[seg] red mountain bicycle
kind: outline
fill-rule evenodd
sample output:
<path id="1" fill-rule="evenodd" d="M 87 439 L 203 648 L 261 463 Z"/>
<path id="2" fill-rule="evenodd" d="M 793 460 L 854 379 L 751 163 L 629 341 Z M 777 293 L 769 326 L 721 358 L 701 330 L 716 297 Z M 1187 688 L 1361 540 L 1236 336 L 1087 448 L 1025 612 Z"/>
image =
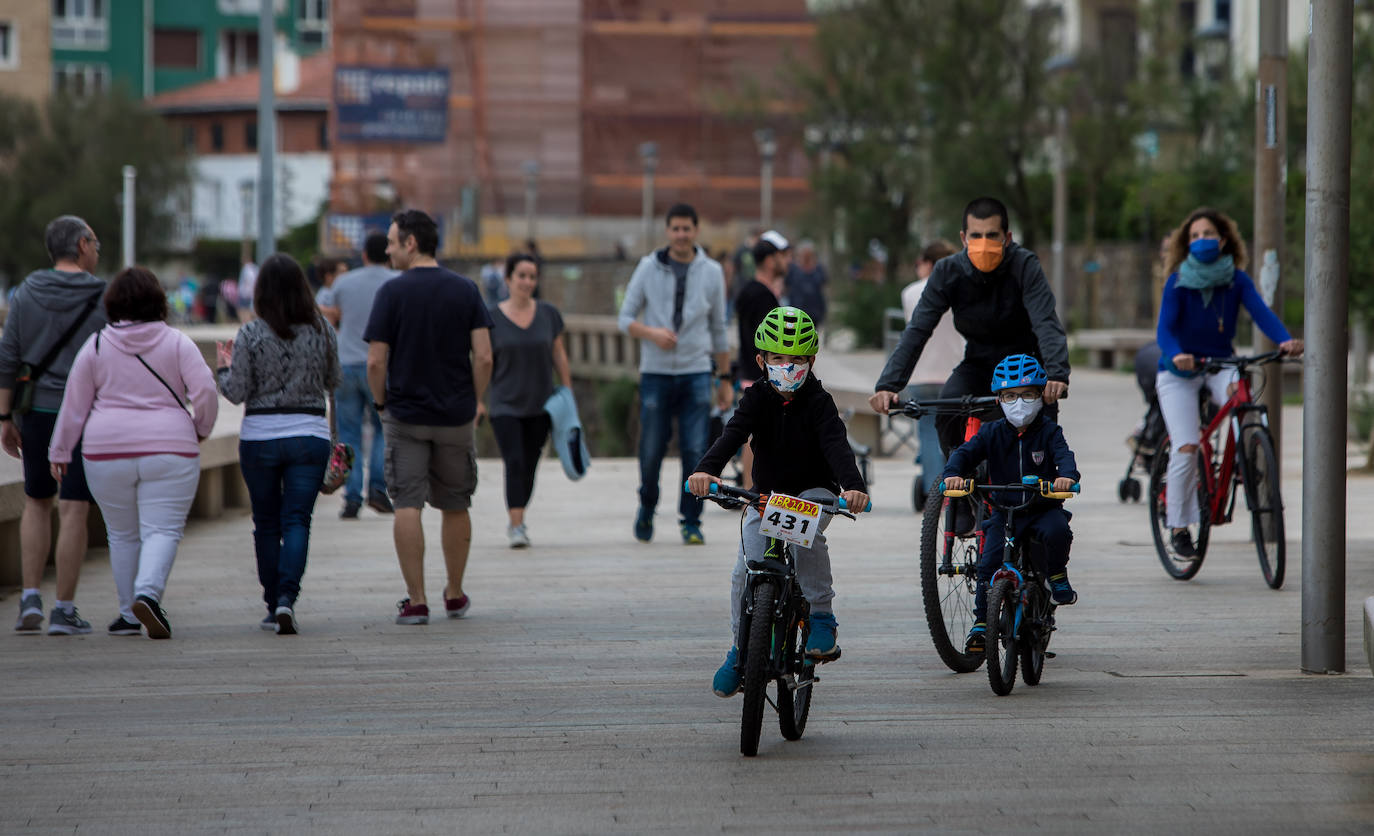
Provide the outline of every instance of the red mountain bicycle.
<path id="1" fill-rule="evenodd" d="M 1166 437 L 1155 456 L 1149 483 L 1149 511 L 1156 550 L 1166 572 L 1177 580 L 1189 580 L 1199 572 L 1205 555 L 1211 527 L 1230 523 L 1234 509 L 1237 483 L 1241 486 L 1251 515 L 1252 535 L 1265 581 L 1273 590 L 1282 587 L 1285 568 L 1285 538 L 1279 464 L 1269 427 L 1266 407 L 1253 401 L 1248 371 L 1257 367 L 1281 361 L 1282 353 L 1277 351 L 1251 357 L 1198 358 L 1200 372 L 1210 374 L 1232 367 L 1240 372 L 1235 391 L 1203 430 L 1198 450 L 1198 498 L 1201 522 L 1189 528 L 1197 555 L 1190 557 L 1179 555 L 1171 546 L 1171 531 L 1167 519 L 1167 474 L 1171 445 Z"/>

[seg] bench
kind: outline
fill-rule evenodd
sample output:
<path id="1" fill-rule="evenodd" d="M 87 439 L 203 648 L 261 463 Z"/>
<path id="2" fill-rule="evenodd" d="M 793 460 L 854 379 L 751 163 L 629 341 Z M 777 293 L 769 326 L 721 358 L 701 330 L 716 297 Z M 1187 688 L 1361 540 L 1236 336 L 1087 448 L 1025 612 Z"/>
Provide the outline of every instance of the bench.
<path id="1" fill-rule="evenodd" d="M 1104 370 L 1119 370 L 1125 368 L 1133 368 L 1136 353 L 1156 338 L 1153 329 L 1123 329 L 1090 329 L 1077 331 L 1069 337 L 1069 347 L 1087 350 L 1090 358 L 1089 367 Z"/>
<path id="2" fill-rule="evenodd" d="M 190 513 L 193 519 L 211 519 L 219 517 L 229 508 L 246 508 L 249 504 L 247 490 L 238 466 L 238 434 L 243 408 L 230 404 L 221 398 L 219 415 L 212 433 L 201 445 L 201 476 Z M 21 582 L 20 519 L 25 503 L 21 462 L 0 452 L 0 586 L 15 586 Z M 97 506 L 93 504 L 88 524 L 91 548 L 101 547 L 106 544 L 105 527 Z M 52 520 L 54 548 L 56 541 L 57 515 L 55 502 Z"/>

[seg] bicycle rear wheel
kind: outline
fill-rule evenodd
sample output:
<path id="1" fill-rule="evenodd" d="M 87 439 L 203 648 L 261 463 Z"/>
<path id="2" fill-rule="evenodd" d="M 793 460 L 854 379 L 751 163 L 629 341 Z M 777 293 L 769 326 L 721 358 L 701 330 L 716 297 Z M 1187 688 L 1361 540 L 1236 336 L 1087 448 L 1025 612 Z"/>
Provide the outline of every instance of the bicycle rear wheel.
<path id="1" fill-rule="evenodd" d="M 970 503 L 967 498 L 949 499 L 933 488 L 929 491 L 923 514 L 919 566 L 923 606 L 932 642 L 941 660 L 956 673 L 973 672 L 982 664 L 983 655 L 963 653 L 962 640 L 974 624 L 973 607 L 976 587 L 977 539 L 972 536 L 950 536 L 957 503 Z"/>
<path id="2" fill-rule="evenodd" d="M 1037 593 L 1032 590 L 1026 609 L 1028 615 L 1033 613 L 1036 623 L 1023 626 L 1022 631 L 1026 639 L 1020 643 L 1019 654 L 1022 681 L 1028 686 L 1038 685 L 1042 677 L 1045 658 L 1045 650 L 1048 640 L 1048 625 L 1039 623 L 1043 619 L 1051 618 L 1048 613 L 1049 608 L 1042 592 Z"/>
<path id="3" fill-rule="evenodd" d="M 1285 532 L 1278 460 L 1268 430 L 1261 427 L 1248 433 L 1245 444 L 1245 471 L 1244 488 L 1252 519 L 1252 532 L 1261 568 L 1267 585 L 1273 589 L 1280 589 L 1284 580 L 1286 553 Z"/>
<path id="4" fill-rule="evenodd" d="M 1195 556 L 1187 557 L 1178 554 L 1173 547 L 1171 539 L 1172 530 L 1167 521 L 1167 481 L 1168 465 L 1171 454 L 1169 439 L 1165 436 L 1155 454 L 1149 482 L 1149 511 L 1154 542 L 1159 559 L 1167 574 L 1178 580 L 1189 580 L 1197 574 L 1204 560 L 1210 529 L 1210 500 L 1205 481 L 1200 470 L 1198 482 L 1199 524 L 1188 527 L 1194 544 Z M 1198 451 L 1197 456 L 1199 469 L 1211 467 Z"/>
<path id="5" fill-rule="evenodd" d="M 772 582 L 763 581 L 756 586 L 753 593 L 752 611 L 743 680 L 743 703 L 741 727 L 740 748 L 742 754 L 751 757 L 757 755 L 768 680 L 767 674 L 770 660 L 774 620 L 772 614 L 778 591 Z"/>
<path id="6" fill-rule="evenodd" d="M 1015 685 L 1018 663 L 1018 638 L 1016 634 L 1016 618 L 1019 599 L 1019 592 L 1010 579 L 1004 578 L 993 584 L 989 597 L 986 642 L 986 654 L 989 682 L 994 693 L 1000 696 L 1008 695 Z"/>
<path id="7" fill-rule="evenodd" d="M 779 678 L 777 682 L 777 704 L 780 731 L 785 740 L 794 741 L 800 739 L 805 731 L 814 688 L 810 683 L 794 691 L 789 690 L 787 680 Z M 792 666 L 797 672 L 797 683 L 814 681 L 815 666 L 804 659 L 804 650 L 809 631 L 808 622 L 799 617 L 796 623 L 787 633 L 787 653 Z"/>

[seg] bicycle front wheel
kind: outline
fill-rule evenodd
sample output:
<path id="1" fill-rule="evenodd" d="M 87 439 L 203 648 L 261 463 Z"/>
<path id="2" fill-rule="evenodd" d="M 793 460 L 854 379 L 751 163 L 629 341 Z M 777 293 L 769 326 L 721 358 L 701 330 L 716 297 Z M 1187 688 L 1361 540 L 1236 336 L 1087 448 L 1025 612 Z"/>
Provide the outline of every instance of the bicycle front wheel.
<path id="1" fill-rule="evenodd" d="M 1199 471 L 1197 498 L 1199 506 L 1199 524 L 1188 527 L 1194 546 L 1195 555 L 1191 557 L 1180 556 L 1172 545 L 1172 530 L 1167 521 L 1168 468 L 1171 452 L 1169 439 L 1165 436 L 1155 454 L 1149 482 L 1149 511 L 1153 538 L 1159 560 L 1168 575 L 1179 580 L 1189 580 L 1197 574 L 1204 560 L 1210 529 L 1210 503 L 1201 469 L 1210 467 L 1199 451 L 1196 455 Z"/>
<path id="2" fill-rule="evenodd" d="M 1010 579 L 1004 578 L 993 584 L 989 597 L 986 639 L 986 654 L 989 682 L 994 693 L 1000 696 L 1008 695 L 1014 687 L 1017 674 L 1018 662 L 1017 611 L 1019 601 L 1019 591 Z"/>
<path id="3" fill-rule="evenodd" d="M 809 632 L 808 622 L 799 618 L 787 635 L 787 651 L 790 665 L 796 672 L 796 683 L 806 683 L 794 691 L 789 689 L 787 679 L 777 679 L 777 705 L 780 731 L 784 739 L 791 741 L 800 740 L 805 730 L 812 699 L 815 665 L 804 658 L 805 645 Z"/>
<path id="4" fill-rule="evenodd" d="M 978 553 L 976 537 L 955 535 L 955 517 L 962 513 L 972 514 L 971 501 L 966 498 L 948 499 L 933 487 L 928 493 L 923 515 L 919 563 L 923 607 L 933 644 L 941 660 L 956 673 L 973 672 L 982 664 L 983 655 L 963 652 L 962 640 L 974 624 L 973 611 Z"/>
<path id="5" fill-rule="evenodd" d="M 767 676 L 771 654 L 774 619 L 773 610 L 777 595 L 777 588 L 772 582 L 764 581 L 757 584 L 753 591 L 752 611 L 743 680 L 743 703 L 741 727 L 740 748 L 742 754 L 751 757 L 757 755 L 768 680 Z"/>
<path id="6" fill-rule="evenodd" d="M 1264 579 L 1270 588 L 1279 590 L 1284 580 L 1286 553 L 1285 531 L 1280 483 L 1280 470 L 1271 435 L 1266 429 L 1260 428 L 1248 433 L 1245 445 L 1245 471 L 1244 488 L 1252 519 L 1252 533 Z"/>

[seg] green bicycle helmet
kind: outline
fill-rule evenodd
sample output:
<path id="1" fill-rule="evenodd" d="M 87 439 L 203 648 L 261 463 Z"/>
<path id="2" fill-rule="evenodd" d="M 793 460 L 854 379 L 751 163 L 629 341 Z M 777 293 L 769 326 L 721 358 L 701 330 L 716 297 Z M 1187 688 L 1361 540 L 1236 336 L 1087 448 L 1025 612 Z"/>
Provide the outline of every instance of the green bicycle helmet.
<path id="1" fill-rule="evenodd" d="M 813 321 L 805 311 L 795 307 L 785 306 L 775 308 L 768 313 L 755 331 L 754 344 L 759 351 L 798 356 L 811 356 L 817 353 L 819 342 Z"/>

